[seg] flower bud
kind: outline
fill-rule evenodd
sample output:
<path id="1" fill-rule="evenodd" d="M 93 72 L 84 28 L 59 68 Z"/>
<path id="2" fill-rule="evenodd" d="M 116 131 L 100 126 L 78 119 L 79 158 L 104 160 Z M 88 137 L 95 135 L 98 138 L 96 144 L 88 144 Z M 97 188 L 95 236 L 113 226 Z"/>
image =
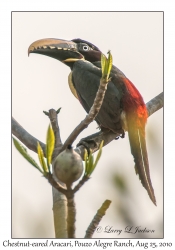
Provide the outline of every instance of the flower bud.
<path id="1" fill-rule="evenodd" d="M 68 146 L 68 148 L 59 154 L 56 158 L 53 165 L 54 169 L 55 175 L 59 180 L 68 185 L 70 185 L 74 182 L 80 178 L 83 172 L 83 163 L 81 158 L 79 154 L 75 151 L 73 149 L 71 146 Z"/>

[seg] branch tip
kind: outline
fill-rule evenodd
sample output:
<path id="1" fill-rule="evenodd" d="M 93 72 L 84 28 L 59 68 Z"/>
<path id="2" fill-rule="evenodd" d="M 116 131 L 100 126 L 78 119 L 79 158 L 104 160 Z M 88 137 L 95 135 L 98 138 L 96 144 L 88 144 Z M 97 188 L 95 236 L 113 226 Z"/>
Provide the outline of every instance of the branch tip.
<path id="1" fill-rule="evenodd" d="M 93 235 L 96 229 L 102 218 L 105 214 L 111 203 L 111 201 L 109 200 L 105 200 L 105 201 L 102 205 L 97 211 L 97 212 L 89 226 L 86 231 L 86 234 L 84 238 L 92 238 Z"/>

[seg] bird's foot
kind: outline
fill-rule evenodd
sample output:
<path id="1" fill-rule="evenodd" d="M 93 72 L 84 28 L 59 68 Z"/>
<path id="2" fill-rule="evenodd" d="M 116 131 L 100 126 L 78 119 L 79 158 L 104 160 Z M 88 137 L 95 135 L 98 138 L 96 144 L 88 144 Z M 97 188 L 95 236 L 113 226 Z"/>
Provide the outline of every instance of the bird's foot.
<path id="1" fill-rule="evenodd" d="M 76 145 L 77 147 L 82 146 L 84 146 L 86 149 L 88 153 L 89 156 L 90 152 L 90 149 L 93 148 L 98 148 L 98 145 L 95 140 L 100 134 L 100 132 L 98 132 L 98 133 L 90 135 L 91 136 L 86 137 L 81 139 L 79 143 Z"/>
<path id="2" fill-rule="evenodd" d="M 125 131 L 123 130 L 121 135 L 120 136 L 122 139 L 125 138 Z"/>
<path id="3" fill-rule="evenodd" d="M 79 147 L 80 146 L 84 146 L 87 151 L 88 155 L 90 155 L 90 150 L 89 143 L 85 141 L 82 140 L 75 146 Z"/>
<path id="4" fill-rule="evenodd" d="M 121 135 L 118 136 L 114 139 L 117 140 L 120 138 L 123 138 L 121 139 L 125 138 L 125 134 L 124 130 L 123 130 Z"/>

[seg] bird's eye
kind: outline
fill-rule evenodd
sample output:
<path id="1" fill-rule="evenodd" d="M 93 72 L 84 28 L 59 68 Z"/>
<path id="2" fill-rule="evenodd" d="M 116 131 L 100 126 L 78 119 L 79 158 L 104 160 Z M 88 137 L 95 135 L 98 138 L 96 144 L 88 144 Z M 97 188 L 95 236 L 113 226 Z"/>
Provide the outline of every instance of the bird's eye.
<path id="1" fill-rule="evenodd" d="M 86 45 L 84 45 L 83 48 L 84 51 L 88 51 L 89 49 L 90 48 Z"/>

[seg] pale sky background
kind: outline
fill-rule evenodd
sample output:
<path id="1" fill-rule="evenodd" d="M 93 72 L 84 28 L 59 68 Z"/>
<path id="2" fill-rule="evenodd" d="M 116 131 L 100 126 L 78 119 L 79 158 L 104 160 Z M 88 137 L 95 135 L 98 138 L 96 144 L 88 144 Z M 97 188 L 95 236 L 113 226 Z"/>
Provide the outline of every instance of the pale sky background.
<path id="1" fill-rule="evenodd" d="M 56 60 L 45 56 L 32 54 L 28 58 L 27 51 L 30 44 L 36 40 L 44 38 L 60 38 L 70 40 L 74 38 L 81 38 L 96 44 L 105 54 L 110 49 L 113 56 L 113 62 L 138 88 L 146 102 L 163 91 L 163 15 L 160 11 L 151 13 L 145 12 L 94 12 L 53 12 L 43 13 L 35 12 L 21 13 L 17 12 L 12 14 L 12 115 L 27 131 L 40 140 L 44 142 L 49 121 L 42 111 L 62 107 L 59 117 L 59 123 L 63 142 L 77 124 L 86 116 L 85 111 L 71 93 L 67 81 L 67 77 L 70 71 L 68 67 Z M 155 234 L 146 234 L 140 237 L 157 238 L 163 237 L 163 108 L 149 118 L 146 129 L 147 133 L 147 144 L 150 166 L 151 177 L 157 201 L 157 208 L 153 205 L 135 173 L 133 158 L 131 154 L 128 138 L 114 141 L 104 148 L 102 157 L 90 180 L 75 196 L 77 210 L 76 235 L 80 238 L 84 237 L 85 231 L 96 211 L 106 199 L 112 199 L 112 204 L 100 224 L 103 228 L 109 225 L 116 229 L 124 230 L 127 225 L 123 220 L 117 209 L 117 205 L 129 206 L 135 226 L 155 230 Z M 52 209 L 52 194 L 51 187 L 43 177 L 12 147 L 12 236 L 16 238 L 54 237 Z M 119 196 L 111 177 L 118 174 L 122 175 L 125 180 L 130 191 L 129 202 Z M 103 232 L 93 234 L 97 238 L 127 238 L 133 236 L 123 233 L 119 236 L 114 233 L 108 234 Z M 79 137 L 74 146 L 81 138 L 96 132 L 97 123 L 93 122 Z M 31 155 L 38 161 L 36 154 L 28 150 Z"/>
<path id="2" fill-rule="evenodd" d="M 132 13 L 117 13 L 115 17 L 113 13 L 109 13 L 110 18 L 105 18 L 103 13 L 101 19 L 97 18 L 97 14 L 83 13 L 73 13 L 74 18 L 70 18 L 71 13 L 39 13 L 16 13 L 13 20 L 13 59 L 12 63 L 13 71 L 12 85 L 13 89 L 13 107 L 12 114 L 22 126 L 39 139 L 44 141 L 49 119 L 43 115 L 42 110 L 63 107 L 59 119 L 63 141 L 85 115 L 84 111 L 71 94 L 66 79 L 70 69 L 53 59 L 37 55 L 31 55 L 28 59 L 27 54 L 28 46 L 35 40 L 48 37 L 71 39 L 76 37 L 80 37 L 94 43 L 105 53 L 111 48 L 114 58 L 114 64 L 120 68 L 138 88 L 146 102 L 162 91 L 162 18 L 161 14 L 145 17 L 146 13 L 137 13 L 138 18 Z M 110 10 L 121 11 L 146 10 L 155 11 L 159 10 L 165 12 L 165 47 L 164 56 L 165 90 L 164 167 L 165 171 L 164 178 L 164 210 L 165 236 L 164 240 L 153 240 L 156 242 L 174 242 L 174 226 L 173 222 L 175 206 L 173 201 L 174 179 L 174 128 L 175 118 L 173 110 L 174 104 L 174 64 L 175 52 L 174 48 L 175 40 L 174 27 L 175 23 L 174 8 L 174 1 L 170 0 L 141 1 L 133 0 L 100 2 L 92 0 L 85 2 L 76 0 L 63 2 L 53 0 L 47 1 L 27 1 L 9 0 L 0 2 L 0 27 L 1 37 L 0 42 L 1 54 L 0 58 L 1 68 L 0 80 L 1 84 L 0 98 L 1 112 L 1 124 L 0 128 L 1 136 L 0 150 L 1 156 L 0 195 L 1 199 L 0 214 L 0 237 L 1 243 L 8 239 L 12 242 L 19 241 L 11 238 L 11 205 L 13 209 L 13 237 L 54 237 L 53 226 L 51 188 L 45 179 L 22 158 L 14 148 L 12 156 L 13 164 L 13 203 L 11 204 L 11 157 L 9 157 L 11 146 L 10 120 L 11 116 L 11 11 L 46 10 Z M 120 174 L 125 177 L 130 191 L 129 208 L 135 220 L 135 225 L 155 230 L 160 234 L 156 237 L 162 237 L 162 194 L 163 190 L 162 177 L 162 109 L 149 118 L 147 126 L 147 140 L 152 180 L 158 204 L 157 208 L 152 205 L 146 192 L 139 182 L 138 178 L 134 173 L 132 157 L 130 153 L 129 143 L 127 139 L 114 142 L 104 148 L 102 158 L 90 181 L 80 190 L 76 197 L 77 205 L 77 237 L 83 237 L 85 231 L 96 211 L 105 199 L 112 199 L 112 205 L 99 225 L 104 226 L 109 225 L 116 229 L 123 229 L 126 225 L 116 210 L 117 204 L 126 204 L 119 195 L 111 181 L 111 175 Z M 95 122 L 80 138 L 97 130 Z M 110 238 L 119 236 L 111 234 L 97 234 L 93 237 Z M 90 31 L 91 22 L 95 22 L 98 32 Z M 80 14 L 84 16 L 83 21 L 79 19 Z M 67 107 L 67 99 L 71 105 Z M 71 124 L 66 121 L 71 118 Z M 30 154 L 37 159 L 36 154 Z M 42 241 L 34 239 L 31 242 Z M 20 242 L 27 242 L 23 238 Z"/>

